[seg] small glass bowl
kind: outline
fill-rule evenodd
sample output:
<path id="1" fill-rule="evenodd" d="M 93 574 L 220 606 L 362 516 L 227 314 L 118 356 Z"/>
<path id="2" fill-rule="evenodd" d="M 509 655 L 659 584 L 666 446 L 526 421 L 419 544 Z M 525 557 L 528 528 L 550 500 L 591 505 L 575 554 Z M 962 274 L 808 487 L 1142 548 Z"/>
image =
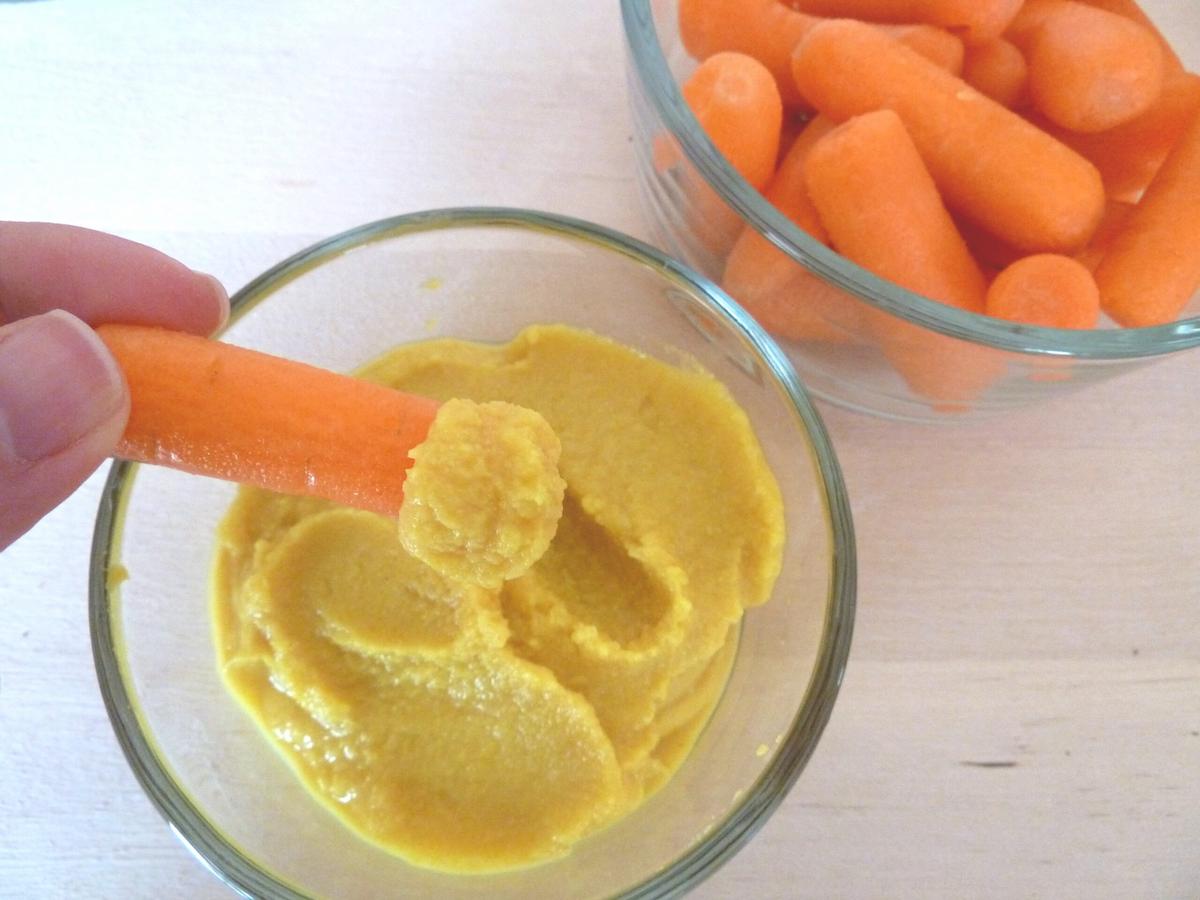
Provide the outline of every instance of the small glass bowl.
<path id="1" fill-rule="evenodd" d="M 675 896 L 713 872 L 762 825 L 796 780 L 829 717 L 846 662 L 854 612 L 855 554 L 851 520 L 841 475 L 825 429 L 785 357 L 750 318 L 709 282 L 635 240 L 580 221 L 518 210 L 464 209 L 419 213 L 376 222 L 323 241 L 269 270 L 236 294 L 226 338 L 238 344 L 336 370 L 349 370 L 402 342 L 445 336 L 501 343 L 532 322 L 561 322 L 593 330 L 668 361 L 695 360 L 723 381 L 749 416 L 783 492 L 788 532 L 783 565 L 771 602 L 744 617 L 738 655 L 723 697 L 688 760 L 669 783 L 629 817 L 580 843 L 567 857 L 528 869 L 491 876 L 456 876 L 415 868 L 355 836 L 311 798 L 229 693 L 219 677 L 209 615 L 208 582 L 214 530 L 234 494 L 234 486 L 150 466 L 115 463 L 98 509 L 90 576 L 91 632 L 100 685 L 117 737 L 142 787 L 186 845 L 235 891 L 267 898 L 429 896 L 453 898 Z"/>
<path id="2" fill-rule="evenodd" d="M 720 282 L 729 250 L 743 229 L 751 228 L 815 278 L 804 278 L 803 297 L 814 311 L 799 335 L 790 335 L 764 318 L 810 392 L 837 405 L 894 418 L 924 421 L 956 421 L 967 415 L 1003 411 L 1102 381 L 1177 352 L 1200 345 L 1200 294 L 1192 298 L 1183 318 L 1169 325 L 1131 329 L 1108 327 L 1084 331 L 1020 325 L 952 308 L 896 286 L 853 264 L 799 229 L 733 170 L 708 139 L 683 100 L 680 87 L 697 65 L 680 42 L 676 0 L 621 0 L 628 53 L 628 83 L 639 189 L 655 242 L 670 254 Z M 1167 0 L 1149 0 L 1141 5 L 1162 27 L 1186 61 L 1200 62 L 1200 19 Z M 899 335 L 909 379 L 902 378 L 883 353 L 875 334 Z"/>

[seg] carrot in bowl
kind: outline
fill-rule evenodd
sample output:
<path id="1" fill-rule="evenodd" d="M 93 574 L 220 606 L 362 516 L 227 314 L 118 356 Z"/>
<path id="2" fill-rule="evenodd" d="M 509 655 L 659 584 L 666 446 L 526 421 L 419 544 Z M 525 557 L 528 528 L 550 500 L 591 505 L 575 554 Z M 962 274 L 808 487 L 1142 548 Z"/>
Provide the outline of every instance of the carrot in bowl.
<path id="1" fill-rule="evenodd" d="M 682 94 L 705 133 L 724 157 L 752 185 L 760 190 L 770 177 L 777 159 L 784 114 L 775 81 L 761 64 L 746 54 L 722 51 L 706 60 L 683 86 Z M 684 155 L 681 147 L 672 134 L 662 131 L 653 138 L 651 154 L 653 167 L 660 174 L 662 187 L 676 193 L 687 221 L 687 232 L 695 242 L 697 251 L 715 260 L 728 252 L 741 229 L 741 219 Z"/>
<path id="2" fill-rule="evenodd" d="M 794 11 L 776 0 L 680 0 L 678 15 L 680 35 L 684 47 L 693 58 L 702 61 L 719 52 L 732 51 L 748 54 L 763 63 L 775 78 L 784 103 L 789 106 L 803 105 L 803 100 L 790 74 L 790 55 L 796 45 L 818 19 Z"/>
<path id="3" fill-rule="evenodd" d="M 889 109 L 854 117 L 821 139 L 810 153 L 805 165 L 808 193 L 836 250 L 864 268 L 903 287 L 956 308 L 978 313 L 984 310 L 985 280 L 942 202 L 935 185 L 900 117 Z M 881 312 L 874 312 L 866 319 L 884 354 L 913 390 L 943 405 L 966 404 L 998 374 L 988 350 L 930 332 Z"/>
<path id="4" fill-rule="evenodd" d="M 128 460 L 166 465 L 184 471 L 254 485 L 285 493 L 315 496 L 390 515 L 396 514 L 402 504 L 404 479 L 411 462 L 408 451 L 424 440 L 438 408 L 437 402 L 296 362 L 187 334 L 146 327 L 109 324 L 95 329 L 116 359 L 129 385 L 132 400 L 129 419 L 116 455 Z"/>
<path id="5" fill-rule="evenodd" d="M 1023 106 L 1027 98 L 1028 69 L 1023 53 L 1013 44 L 1001 37 L 992 41 L 969 48 L 965 56 L 962 75 L 966 82 L 1001 105 L 1011 109 Z"/>
<path id="6" fill-rule="evenodd" d="M 1139 327 L 1169 323 L 1179 315 L 1200 285 L 1200 115 L 1196 116 L 1178 144 L 1174 147 L 1135 208 L 1128 214 L 1095 271 L 1103 310 L 1122 326 Z"/>
<path id="7" fill-rule="evenodd" d="M 824 243 L 826 236 L 808 197 L 804 169 L 805 163 L 811 150 L 824 136 L 837 127 L 837 123 L 825 116 L 817 115 L 808 121 L 780 162 L 765 192 L 772 197 L 794 204 L 803 204 L 805 210 L 800 227 Z"/>
<path id="8" fill-rule="evenodd" d="M 948 30 L 929 25 L 919 24 L 879 27 L 888 34 L 947 71 L 957 75 L 962 72 L 965 58 L 965 48 L 962 40 Z"/>
<path id="9" fill-rule="evenodd" d="M 722 285 L 760 324 L 775 336 L 790 340 L 841 343 L 849 341 L 853 333 L 857 304 L 838 289 L 808 271 L 751 226 L 746 224 L 726 260 Z M 827 235 L 808 196 L 804 174 L 804 163 L 813 146 L 837 125 L 822 115 L 809 122 L 793 143 L 764 192 L 765 198 L 798 227 L 822 243 L 827 243 Z"/>
<path id="10" fill-rule="evenodd" d="M 1165 70 L 1162 48 L 1154 33 L 1128 18 L 1072 0 L 1043 0 L 1034 8 L 1041 10 L 1040 21 L 1019 43 L 1027 56 L 1029 93 L 1033 106 L 1052 121 L 1067 129 L 1088 133 L 1100 132 L 1134 119 L 1152 107 L 1161 92 Z"/>
<path id="11" fill-rule="evenodd" d="M 776 163 L 777 167 L 786 158 L 787 154 L 799 136 L 806 128 L 810 120 L 809 116 L 791 111 L 785 111 L 780 134 L 779 151 Z"/>
<path id="12" fill-rule="evenodd" d="M 959 231 L 976 261 L 987 270 L 998 272 L 1027 254 L 1019 249 L 1013 247 L 960 215 L 954 215 L 954 219 Z"/>
<path id="13" fill-rule="evenodd" d="M 1109 196 L 1121 200 L 1134 202 L 1148 185 L 1171 149 L 1181 136 L 1194 116 L 1200 111 L 1200 76 L 1182 71 L 1167 74 L 1160 97 L 1153 107 L 1134 120 L 1106 131 L 1094 134 L 1084 134 L 1046 126 L 1057 138 L 1091 161 L 1100 172 Z"/>
<path id="14" fill-rule="evenodd" d="M 1107 201 L 1105 214 L 1100 226 L 1087 246 L 1073 257 L 1090 271 L 1094 273 L 1104 255 L 1106 254 L 1114 239 L 1123 226 L 1126 219 L 1135 208 L 1135 204 L 1113 199 Z"/>
<path id="15" fill-rule="evenodd" d="M 958 33 L 969 45 L 983 43 L 998 37 L 1006 29 L 1021 5 L 1021 0 L 792 0 L 792 7 L 812 15 L 890 23 L 927 23 L 936 25 Z"/>
<path id="16" fill-rule="evenodd" d="M 1022 258 L 1005 269 L 994 279 L 987 292 L 985 310 L 989 316 L 1032 325 L 1066 329 L 1087 329 L 1095 327 L 1100 311 L 1098 287 L 1090 271 L 1074 258 L 1053 254 L 1038 254 Z"/>
<path id="17" fill-rule="evenodd" d="M 730 164 L 754 187 L 762 188 L 771 177 L 778 154 L 783 112 L 780 96 L 773 76 L 762 64 L 749 55 L 733 52 L 721 52 L 707 58 L 682 87 L 683 96 L 705 133 Z"/>
<path id="18" fill-rule="evenodd" d="M 756 231 L 746 230 L 739 238 L 728 258 L 721 285 L 771 334 L 783 340 L 840 344 L 853 343 L 858 331 L 860 303 L 835 286 L 808 271 Z M 780 211 L 791 216 L 785 206 Z"/>
<path id="19" fill-rule="evenodd" d="M 849 20 L 832 20 L 814 27 L 793 54 L 793 73 L 801 90 L 822 112 L 838 120 L 884 108 L 894 110 L 903 121 L 949 205 L 1010 244 L 1030 252 L 1079 250 L 1088 240 L 1104 214 L 1104 189 L 1098 172 L 1087 160 L 1028 122 L 872 26 Z M 891 163 L 881 156 L 876 163 L 883 168 Z"/>
<path id="20" fill-rule="evenodd" d="M 1004 33 L 1004 37 L 1021 48 L 1026 48 L 1048 16 L 1069 0 L 1024 0 L 1015 16 Z"/>
<path id="21" fill-rule="evenodd" d="M 1087 5 L 1105 10 L 1132 20 L 1150 31 L 1158 41 L 1163 51 L 1165 63 L 1169 71 L 1178 71 L 1183 69 L 1183 65 L 1180 59 L 1168 41 L 1150 18 L 1135 0 L 1080 0 Z"/>
<path id="22" fill-rule="evenodd" d="M 935 186 L 899 116 L 888 109 L 854 117 L 822 138 L 809 154 L 805 166 L 808 193 L 836 250 L 861 266 L 908 289 L 959 308 L 982 313 L 985 288 L 984 278 L 943 204 Z"/>
<path id="23" fill-rule="evenodd" d="M 775 78 L 785 108 L 805 110 L 812 107 L 798 90 L 791 72 L 791 54 L 802 38 L 823 19 L 798 12 L 775 0 L 681 0 L 678 14 L 681 39 L 685 48 L 693 58 L 702 61 L 720 52 L 739 52 L 753 57 L 763 64 Z M 918 24 L 901 24 L 887 28 L 893 36 L 943 67 L 955 72 L 961 71 L 963 54 L 962 41 L 946 30 Z"/>

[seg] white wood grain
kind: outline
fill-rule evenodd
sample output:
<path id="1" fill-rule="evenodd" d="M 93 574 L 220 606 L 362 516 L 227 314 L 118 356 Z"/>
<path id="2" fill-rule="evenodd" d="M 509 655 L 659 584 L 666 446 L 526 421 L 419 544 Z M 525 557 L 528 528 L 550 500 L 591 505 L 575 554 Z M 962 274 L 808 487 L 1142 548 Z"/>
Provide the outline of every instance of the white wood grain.
<path id="1" fill-rule="evenodd" d="M 1194 897 L 1200 894 L 1200 478 L 1200 354 L 1192 353 L 1073 397 L 996 420 L 941 429 L 899 425 L 826 409 L 851 490 L 860 546 L 860 610 L 850 671 L 828 732 L 793 794 L 749 847 L 696 893 L 700 897 Z M 64 2 L 0 4 L 1 217 L 73 221 L 142 239 L 235 285 L 322 235 L 384 215 L 442 204 L 499 203 L 556 209 L 643 235 L 633 184 L 616 5 L 525 0 L 425 3 Z M 113 740 L 95 684 L 86 624 L 85 571 L 99 479 L 94 479 L 0 559 L 0 897 L 225 897 L 226 891 L 181 848 L 143 797 Z"/>

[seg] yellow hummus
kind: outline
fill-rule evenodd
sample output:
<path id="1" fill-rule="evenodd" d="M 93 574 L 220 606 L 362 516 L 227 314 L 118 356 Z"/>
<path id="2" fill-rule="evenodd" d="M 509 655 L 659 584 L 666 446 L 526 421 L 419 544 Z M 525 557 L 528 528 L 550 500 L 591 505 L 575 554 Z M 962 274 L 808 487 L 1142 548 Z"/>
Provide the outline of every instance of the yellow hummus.
<path id="1" fill-rule="evenodd" d="M 736 626 L 745 608 L 766 601 L 779 570 L 783 537 L 781 496 L 747 419 L 720 383 L 702 371 L 673 367 L 588 333 L 561 326 L 535 326 L 500 347 L 444 339 L 403 346 L 363 370 L 362 377 L 436 399 L 468 398 L 485 405 L 464 407 L 459 425 L 476 427 L 494 400 L 538 411 L 562 443 L 557 465 L 567 486 L 556 531 L 553 463 L 557 448 L 536 423 L 515 426 L 516 454 L 493 448 L 516 504 L 515 518 L 497 519 L 488 496 L 463 506 L 445 486 L 470 484 L 475 464 L 449 428 L 441 464 L 433 440 L 418 452 L 410 479 L 428 461 L 427 478 L 406 486 L 406 508 L 417 495 L 455 511 L 449 521 L 417 511 L 398 541 L 395 522 L 373 514 L 244 487 L 221 525 L 212 586 L 219 661 L 226 682 L 315 796 L 362 836 L 420 865 L 460 872 L 492 871 L 531 864 L 565 853 L 573 843 L 632 810 L 679 767 L 719 697 L 736 651 Z M 485 547 L 483 567 L 469 560 L 472 547 Z"/>
<path id="2" fill-rule="evenodd" d="M 451 580 L 495 588 L 527 571 L 549 546 L 561 515 L 565 484 L 557 468 L 562 444 L 545 419 L 533 411 L 501 400 L 483 403 L 453 398 L 440 407 L 424 442 L 410 453 L 414 462 L 404 481 L 404 500 L 399 515 L 399 535 L 406 550 Z"/>

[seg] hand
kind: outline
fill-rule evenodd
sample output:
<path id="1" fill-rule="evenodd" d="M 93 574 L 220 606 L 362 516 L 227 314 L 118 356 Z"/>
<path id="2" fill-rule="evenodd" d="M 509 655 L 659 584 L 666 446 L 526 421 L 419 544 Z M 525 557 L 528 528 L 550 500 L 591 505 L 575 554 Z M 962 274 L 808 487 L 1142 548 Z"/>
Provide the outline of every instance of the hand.
<path id="1" fill-rule="evenodd" d="M 194 271 L 151 248 L 107 234 L 65 225 L 0 222 L 0 550 L 5 548 L 66 497 L 113 452 L 129 414 L 129 394 L 117 365 L 90 326 L 111 322 L 152 325 L 207 335 L 218 329 L 228 316 L 228 295 L 215 278 Z"/>

